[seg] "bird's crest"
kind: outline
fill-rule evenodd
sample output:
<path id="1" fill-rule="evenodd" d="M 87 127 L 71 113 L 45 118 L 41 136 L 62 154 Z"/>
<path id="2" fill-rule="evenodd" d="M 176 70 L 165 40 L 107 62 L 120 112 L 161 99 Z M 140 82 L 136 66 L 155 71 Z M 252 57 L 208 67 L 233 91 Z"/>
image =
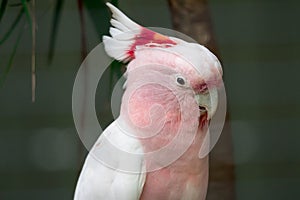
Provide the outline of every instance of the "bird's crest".
<path id="1" fill-rule="evenodd" d="M 167 48 L 178 44 L 173 40 L 166 36 L 141 26 L 130 19 L 123 13 L 118 9 L 110 3 L 106 3 L 112 13 L 111 26 L 109 31 L 111 36 L 103 36 L 103 40 L 106 52 L 110 56 L 120 61 L 126 62 L 131 60 L 135 58 L 135 54 L 139 46 L 147 47 L 151 48 L 152 47 L 162 47 Z"/>

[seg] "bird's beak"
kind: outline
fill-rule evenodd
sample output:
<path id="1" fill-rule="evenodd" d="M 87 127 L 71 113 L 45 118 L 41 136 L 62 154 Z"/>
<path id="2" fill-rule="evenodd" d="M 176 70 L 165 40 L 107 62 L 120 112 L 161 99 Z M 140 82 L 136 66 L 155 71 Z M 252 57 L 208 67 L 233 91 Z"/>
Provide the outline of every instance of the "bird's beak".
<path id="1" fill-rule="evenodd" d="M 211 88 L 205 93 L 201 94 L 197 94 L 196 93 L 195 98 L 199 106 L 200 112 L 207 112 L 207 120 L 210 120 L 213 116 L 215 113 L 217 109 L 218 103 L 218 92 L 217 88 L 213 87 L 215 88 Z"/>

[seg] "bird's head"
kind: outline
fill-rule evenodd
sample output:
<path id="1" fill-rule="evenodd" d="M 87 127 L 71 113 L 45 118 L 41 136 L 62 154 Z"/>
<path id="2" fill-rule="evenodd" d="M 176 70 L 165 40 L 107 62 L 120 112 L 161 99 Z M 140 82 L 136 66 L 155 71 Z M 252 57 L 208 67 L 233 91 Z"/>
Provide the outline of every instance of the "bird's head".
<path id="1" fill-rule="evenodd" d="M 143 27 L 135 23 L 114 6 L 108 3 L 108 6 L 112 12 L 113 18 L 111 21 L 112 26 L 110 29 L 111 36 L 104 36 L 103 40 L 106 52 L 112 57 L 120 61 L 129 62 L 127 69 L 128 75 L 140 66 L 155 66 L 157 67 L 148 67 L 148 69 L 139 75 L 140 79 L 151 79 L 149 73 L 157 71 L 165 77 L 157 78 L 157 80 L 167 81 L 177 87 L 180 92 L 187 94 L 193 97 L 194 104 L 190 106 L 196 106 L 199 113 L 204 116 L 206 121 L 210 120 L 217 110 L 218 102 L 218 88 L 222 82 L 222 69 L 220 63 L 214 54 L 200 44 L 187 42 L 178 38 L 166 36 Z M 163 66 L 162 68 L 157 66 Z"/>

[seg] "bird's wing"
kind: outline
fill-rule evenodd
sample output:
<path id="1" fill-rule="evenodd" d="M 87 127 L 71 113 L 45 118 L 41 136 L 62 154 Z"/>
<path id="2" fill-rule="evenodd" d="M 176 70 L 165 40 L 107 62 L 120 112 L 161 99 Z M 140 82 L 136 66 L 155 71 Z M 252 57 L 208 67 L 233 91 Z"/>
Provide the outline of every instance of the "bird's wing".
<path id="1" fill-rule="evenodd" d="M 142 153 L 142 146 L 138 140 L 123 133 L 119 126 L 117 124 L 117 119 L 104 131 L 97 141 L 87 157 L 78 181 L 75 193 L 74 200 L 130 200 L 139 200 L 145 182 L 146 176 L 144 169 L 143 157 L 139 157 L 133 161 L 127 158 L 121 153 L 117 153 L 117 151 L 111 151 L 111 147 L 110 142 L 118 148 L 125 152 Z M 128 164 L 130 169 L 134 169 L 134 172 L 127 172 Z"/>

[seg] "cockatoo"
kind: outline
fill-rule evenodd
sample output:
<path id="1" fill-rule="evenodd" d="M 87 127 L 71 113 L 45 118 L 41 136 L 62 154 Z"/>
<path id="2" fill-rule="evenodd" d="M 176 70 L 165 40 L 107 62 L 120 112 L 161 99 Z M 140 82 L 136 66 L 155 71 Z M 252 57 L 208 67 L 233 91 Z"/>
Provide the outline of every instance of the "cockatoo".
<path id="1" fill-rule="evenodd" d="M 126 74 L 126 84 L 121 105 L 120 116 L 105 129 L 92 148 L 87 157 L 77 183 L 74 200 L 205 200 L 208 182 L 208 156 L 199 157 L 200 148 L 209 144 L 204 142 L 204 138 L 208 131 L 210 120 L 216 111 L 218 103 L 218 95 L 217 90 L 222 80 L 222 69 L 220 63 L 214 54 L 200 44 L 187 42 L 177 38 L 164 35 L 141 26 L 134 22 L 114 6 L 108 2 L 107 5 L 112 13 L 110 36 L 103 36 L 105 50 L 109 56 L 120 61 L 128 63 Z"/>

